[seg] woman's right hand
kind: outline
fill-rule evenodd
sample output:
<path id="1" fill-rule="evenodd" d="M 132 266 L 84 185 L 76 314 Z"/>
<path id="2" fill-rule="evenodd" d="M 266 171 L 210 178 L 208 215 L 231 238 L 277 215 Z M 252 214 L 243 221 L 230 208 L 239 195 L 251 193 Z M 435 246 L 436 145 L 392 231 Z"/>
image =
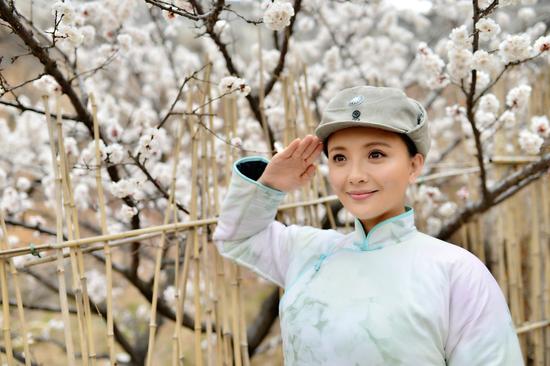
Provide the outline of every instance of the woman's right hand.
<path id="1" fill-rule="evenodd" d="M 324 148 L 321 140 L 315 136 L 311 135 L 307 135 L 302 139 L 297 138 L 293 141 L 282 151 L 274 155 L 258 180 L 258 182 L 275 189 L 285 192 L 289 192 L 298 188 L 308 183 L 315 174 L 316 168 L 313 163 L 318 157 Z"/>

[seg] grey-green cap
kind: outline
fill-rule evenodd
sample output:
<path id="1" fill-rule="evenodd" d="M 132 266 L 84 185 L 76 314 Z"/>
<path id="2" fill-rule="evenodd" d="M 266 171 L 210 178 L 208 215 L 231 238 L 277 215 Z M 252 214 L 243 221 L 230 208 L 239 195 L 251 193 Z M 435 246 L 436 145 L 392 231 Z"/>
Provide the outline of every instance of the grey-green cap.
<path id="1" fill-rule="evenodd" d="M 378 128 L 407 135 L 415 145 L 419 153 L 426 157 L 430 147 L 430 136 L 427 121 L 427 114 L 423 106 L 417 101 L 408 97 L 402 90 L 388 87 L 358 86 L 341 90 L 329 102 L 323 112 L 322 120 L 314 132 L 326 145 L 326 140 L 332 133 L 345 128 L 358 126 Z"/>

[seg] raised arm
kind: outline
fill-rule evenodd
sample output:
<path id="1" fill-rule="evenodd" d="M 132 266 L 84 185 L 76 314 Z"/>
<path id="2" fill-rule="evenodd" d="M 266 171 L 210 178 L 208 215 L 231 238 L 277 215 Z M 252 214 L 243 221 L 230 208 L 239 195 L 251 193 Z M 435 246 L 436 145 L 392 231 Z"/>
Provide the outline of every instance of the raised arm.
<path id="1" fill-rule="evenodd" d="M 284 150 L 273 157 L 270 161 L 262 157 L 248 157 L 240 159 L 234 163 L 230 187 L 222 205 L 217 227 L 212 236 L 221 255 L 249 268 L 278 285 L 284 287 L 288 268 L 292 258 L 293 251 L 311 248 L 323 234 L 324 230 L 296 225 L 286 226 L 275 220 L 277 208 L 288 192 L 305 184 L 313 177 L 315 170 L 313 163 L 323 149 L 317 137 L 307 136 L 302 140 L 296 139 Z"/>

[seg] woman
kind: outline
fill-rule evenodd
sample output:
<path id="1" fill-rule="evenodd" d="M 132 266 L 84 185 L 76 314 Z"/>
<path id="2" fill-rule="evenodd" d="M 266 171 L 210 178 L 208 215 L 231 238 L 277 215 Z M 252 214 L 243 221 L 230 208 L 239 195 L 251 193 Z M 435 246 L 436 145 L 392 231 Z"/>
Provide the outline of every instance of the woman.
<path id="1" fill-rule="evenodd" d="M 315 135 L 297 139 L 270 160 L 260 157 L 246 157 L 235 162 L 229 191 L 224 201 L 216 230 L 213 236 L 220 254 L 251 269 L 285 289 L 279 308 L 285 365 L 399 365 L 508 366 L 523 365 L 519 343 L 507 305 L 498 284 L 482 262 L 462 248 L 417 231 L 414 224 L 414 210 L 405 204 L 406 189 L 421 173 L 430 143 L 426 112 L 420 104 L 395 88 L 361 86 L 343 90 L 329 101 Z M 296 225 L 286 226 L 274 220 L 278 205 L 287 193 L 307 183 L 315 172 L 314 162 L 323 150 L 328 158 L 329 182 L 345 208 L 355 216 L 355 231 L 346 235 L 336 231 Z"/>

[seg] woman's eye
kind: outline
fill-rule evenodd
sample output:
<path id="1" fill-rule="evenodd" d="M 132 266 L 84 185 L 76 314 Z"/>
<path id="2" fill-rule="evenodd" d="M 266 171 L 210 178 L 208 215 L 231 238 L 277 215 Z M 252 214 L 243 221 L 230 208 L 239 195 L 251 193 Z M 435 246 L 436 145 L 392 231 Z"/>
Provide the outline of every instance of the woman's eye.
<path id="1" fill-rule="evenodd" d="M 332 160 L 336 162 L 341 162 L 345 160 L 345 157 L 343 155 L 339 154 L 333 156 Z"/>
<path id="2" fill-rule="evenodd" d="M 382 152 L 378 151 L 372 151 L 369 155 L 370 157 L 379 158 L 385 156 Z"/>

